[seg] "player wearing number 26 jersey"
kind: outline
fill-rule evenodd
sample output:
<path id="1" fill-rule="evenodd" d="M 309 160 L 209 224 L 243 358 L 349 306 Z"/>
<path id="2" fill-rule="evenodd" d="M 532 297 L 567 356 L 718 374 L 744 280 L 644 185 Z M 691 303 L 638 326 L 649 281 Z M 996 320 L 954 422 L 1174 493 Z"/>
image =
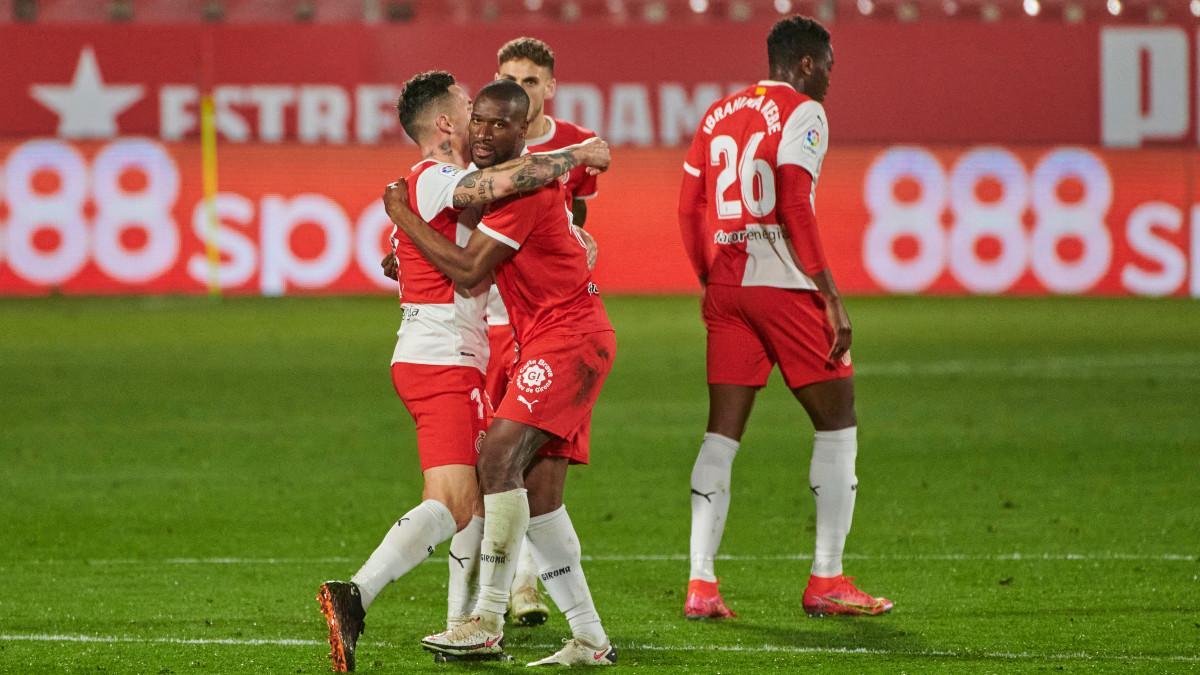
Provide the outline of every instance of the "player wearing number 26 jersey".
<path id="1" fill-rule="evenodd" d="M 809 479 L 816 502 L 817 528 L 814 562 L 802 604 L 810 614 L 879 614 L 892 609 L 889 601 L 864 594 L 842 575 L 842 554 L 858 488 L 854 470 L 857 447 L 850 346 L 851 326 L 823 254 L 815 214 L 816 189 L 829 142 L 829 123 L 823 104 L 834 60 L 829 33 L 814 19 L 796 16 L 777 22 L 767 38 L 770 77 L 719 100 L 703 115 L 686 158 L 679 205 L 681 231 L 687 255 L 705 291 L 702 312 L 707 331 L 707 365 L 710 400 L 710 419 L 691 478 L 692 507 L 691 568 L 685 614 L 689 619 L 733 617 L 718 591 L 714 565 L 729 505 L 731 469 L 757 390 L 765 385 L 773 365 L 778 364 L 786 383 L 813 422 L 815 433 Z"/>
<path id="2" fill-rule="evenodd" d="M 715 103 L 703 117 L 683 167 L 689 177 L 684 190 L 703 191 L 704 197 L 680 206 L 686 210 L 684 234 L 694 269 L 706 281 L 709 300 L 704 308 L 710 343 L 708 366 L 710 383 L 764 386 L 773 363 L 779 364 L 789 388 L 852 375 L 848 354 L 833 365 L 826 360 L 831 345 L 818 288 L 812 277 L 827 268 L 814 215 L 816 186 L 830 137 L 824 106 L 785 82 L 764 80 Z M 705 217 L 716 255 L 708 262 L 695 215 L 706 202 Z M 738 307 L 749 304 L 763 311 L 743 311 Z M 788 289 L 805 293 L 778 293 L 768 289 Z M 774 311 L 782 301 L 792 312 Z M 746 348 L 751 335 L 760 348 Z"/>

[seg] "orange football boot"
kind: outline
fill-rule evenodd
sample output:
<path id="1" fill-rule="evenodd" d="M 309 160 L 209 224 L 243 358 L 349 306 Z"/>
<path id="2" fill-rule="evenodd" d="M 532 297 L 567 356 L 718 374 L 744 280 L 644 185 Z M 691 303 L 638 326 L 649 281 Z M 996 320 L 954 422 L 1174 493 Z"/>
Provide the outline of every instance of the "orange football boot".
<path id="1" fill-rule="evenodd" d="M 733 618 L 737 615 L 727 607 L 720 594 L 718 586 L 719 582 L 709 582 L 697 579 L 689 580 L 688 591 L 685 606 L 685 615 L 688 620 Z"/>

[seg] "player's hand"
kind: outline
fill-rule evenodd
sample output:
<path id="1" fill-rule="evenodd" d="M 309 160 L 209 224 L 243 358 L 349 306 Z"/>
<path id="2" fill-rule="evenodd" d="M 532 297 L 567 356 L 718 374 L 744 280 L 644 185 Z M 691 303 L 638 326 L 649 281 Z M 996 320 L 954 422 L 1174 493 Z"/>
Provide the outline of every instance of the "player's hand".
<path id="1" fill-rule="evenodd" d="M 383 197 L 384 208 L 392 222 L 398 222 L 398 218 L 406 211 L 410 211 L 409 206 L 407 183 L 405 179 L 400 178 L 386 187 Z"/>
<path id="2" fill-rule="evenodd" d="M 610 145 L 605 141 L 597 137 L 593 137 L 573 146 L 573 151 L 579 163 L 585 166 L 589 175 L 596 175 L 608 169 L 611 159 Z"/>
<path id="3" fill-rule="evenodd" d="M 393 280 L 398 280 L 398 261 L 394 252 L 389 252 L 381 261 L 381 267 L 385 276 Z"/>
<path id="4" fill-rule="evenodd" d="M 849 316 L 839 296 L 825 297 L 827 318 L 834 331 L 832 345 L 826 361 L 830 367 L 836 367 L 841 364 L 843 357 L 850 351 L 852 339 L 852 330 Z"/>
<path id="5" fill-rule="evenodd" d="M 598 247 L 593 236 L 583 228 L 571 224 L 572 231 L 580 241 L 584 244 L 586 251 L 587 264 L 589 271 L 594 270 L 598 257 Z"/>

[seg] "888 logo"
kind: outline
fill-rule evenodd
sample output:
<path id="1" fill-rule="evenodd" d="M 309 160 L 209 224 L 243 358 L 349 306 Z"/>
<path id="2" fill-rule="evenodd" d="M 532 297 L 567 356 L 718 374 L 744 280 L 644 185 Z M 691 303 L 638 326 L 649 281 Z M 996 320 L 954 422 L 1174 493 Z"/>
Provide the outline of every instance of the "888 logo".
<path id="1" fill-rule="evenodd" d="M 863 259 L 869 273 L 886 291 L 914 293 L 927 289 L 947 270 L 964 289 L 974 293 L 1001 293 L 1010 289 L 1028 270 L 1051 293 L 1079 293 L 1089 290 L 1108 272 L 1113 260 L 1113 241 L 1105 220 L 1113 200 L 1113 182 L 1107 167 L 1097 155 L 1079 148 L 1058 148 L 1044 155 L 1029 172 L 1016 154 L 997 146 L 968 149 L 947 172 L 938 158 L 925 148 L 902 146 L 886 150 L 870 165 L 865 182 L 865 197 L 869 218 L 863 241 Z M 949 211 L 950 227 L 943 226 L 943 214 Z M 1025 221 L 1027 212 L 1033 216 L 1028 226 Z"/>
<path id="2" fill-rule="evenodd" d="M 3 238 L 6 262 L 24 279 L 37 284 L 55 285 L 73 277 L 93 255 L 97 266 L 111 278 L 124 283 L 140 283 L 161 275 L 174 264 L 180 244 L 179 229 L 172 212 L 180 192 L 180 174 L 174 161 L 159 144 L 146 139 L 129 138 L 110 143 L 101 148 L 89 164 L 79 149 L 57 140 L 33 140 L 20 145 L 5 160 L 1 179 L 8 215 Z"/>

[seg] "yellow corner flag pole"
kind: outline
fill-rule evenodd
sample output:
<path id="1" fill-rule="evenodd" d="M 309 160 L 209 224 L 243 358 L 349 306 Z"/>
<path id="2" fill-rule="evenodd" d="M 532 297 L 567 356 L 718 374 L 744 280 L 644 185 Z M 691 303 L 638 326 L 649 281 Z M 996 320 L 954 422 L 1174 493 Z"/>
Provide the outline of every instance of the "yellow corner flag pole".
<path id="1" fill-rule="evenodd" d="M 216 240 L 219 226 L 216 203 L 218 189 L 217 160 L 217 146 L 214 102 L 212 92 L 213 63 L 214 59 L 212 33 L 208 32 L 204 44 L 202 73 L 203 83 L 200 110 L 203 197 L 205 208 L 205 239 L 208 268 L 208 288 L 210 297 L 219 298 L 222 292 L 219 280 L 219 268 L 220 258 Z"/>

